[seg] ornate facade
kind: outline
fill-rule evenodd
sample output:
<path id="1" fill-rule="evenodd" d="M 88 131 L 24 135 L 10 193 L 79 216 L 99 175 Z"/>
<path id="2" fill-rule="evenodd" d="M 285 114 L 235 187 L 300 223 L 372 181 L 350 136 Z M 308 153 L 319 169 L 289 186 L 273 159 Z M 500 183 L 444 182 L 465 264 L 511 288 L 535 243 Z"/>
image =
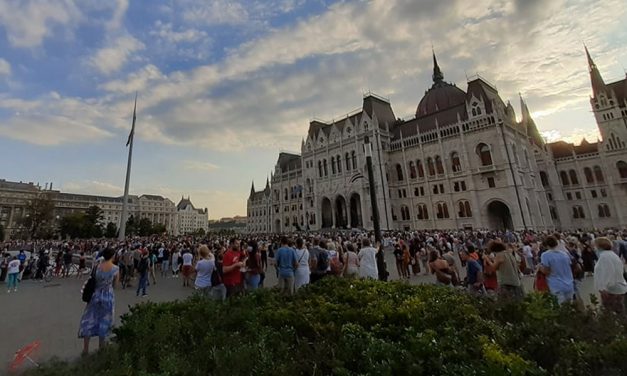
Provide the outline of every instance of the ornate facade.
<path id="1" fill-rule="evenodd" d="M 252 233 L 284 232 L 338 228 L 373 228 L 364 150 L 364 139 L 367 135 L 373 144 L 373 161 L 376 196 L 383 229 L 449 229 L 466 228 L 499 229 L 561 229 L 627 227 L 627 82 L 627 78 L 607 85 L 586 49 L 592 85 L 591 104 L 602 139 L 593 143 L 583 140 L 580 146 L 563 142 L 546 143 L 541 136 L 524 100 L 520 97 L 521 117 L 518 121 L 511 103 L 502 100 L 495 87 L 480 77 L 469 80 L 465 91 L 445 81 L 434 54 L 433 83 L 418 104 L 415 117 L 408 120 L 397 119 L 388 100 L 373 94 L 364 95 L 361 109 L 333 122 L 311 121 L 306 139 L 302 142 L 300 155 L 281 152 L 271 179 L 259 193 L 252 187 L 248 202 L 248 231 Z"/>

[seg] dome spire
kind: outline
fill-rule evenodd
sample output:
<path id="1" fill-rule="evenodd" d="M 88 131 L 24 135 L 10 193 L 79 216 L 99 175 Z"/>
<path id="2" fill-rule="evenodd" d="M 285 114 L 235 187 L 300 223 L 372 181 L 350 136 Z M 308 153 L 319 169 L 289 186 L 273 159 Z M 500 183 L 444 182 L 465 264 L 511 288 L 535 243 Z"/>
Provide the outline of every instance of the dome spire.
<path id="1" fill-rule="evenodd" d="M 596 97 L 598 93 L 605 90 L 605 84 L 601 75 L 588 50 L 586 45 L 584 43 L 584 47 L 586 54 L 589 67 L 589 71 L 590 75 L 592 88 L 593 92 L 593 96 Z"/>
<path id="2" fill-rule="evenodd" d="M 443 74 L 437 62 L 437 59 L 434 51 L 432 48 L 433 60 L 433 66 L 434 64 L 433 70 L 433 74 L 432 78 L 434 83 L 439 83 L 443 81 Z"/>

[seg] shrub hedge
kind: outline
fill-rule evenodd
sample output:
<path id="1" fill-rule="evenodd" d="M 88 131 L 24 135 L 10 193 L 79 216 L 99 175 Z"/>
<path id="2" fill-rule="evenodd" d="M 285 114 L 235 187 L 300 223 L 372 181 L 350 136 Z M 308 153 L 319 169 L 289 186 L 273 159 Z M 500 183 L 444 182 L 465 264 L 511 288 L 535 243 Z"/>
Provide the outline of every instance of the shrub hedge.
<path id="1" fill-rule="evenodd" d="M 330 278 L 300 290 L 295 297 L 284 297 L 272 290 L 262 290 L 225 303 L 211 301 L 198 297 L 167 303 L 147 303 L 138 305 L 122 318 L 122 325 L 114 331 L 116 340 L 108 349 L 72 363 L 53 361 L 30 373 L 34 375 L 273 375 L 405 375 L 627 375 L 627 323 L 624 318 L 598 313 L 594 310 L 580 312 L 569 306 L 558 306 L 549 295 L 530 294 L 522 303 L 497 303 L 443 287 Z"/>

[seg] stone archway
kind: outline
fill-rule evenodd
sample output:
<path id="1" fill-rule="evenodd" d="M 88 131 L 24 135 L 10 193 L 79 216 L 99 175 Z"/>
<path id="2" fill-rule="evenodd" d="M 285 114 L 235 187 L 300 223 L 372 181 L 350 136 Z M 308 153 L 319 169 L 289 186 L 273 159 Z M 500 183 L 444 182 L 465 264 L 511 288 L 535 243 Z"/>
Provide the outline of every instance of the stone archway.
<path id="1" fill-rule="evenodd" d="M 332 228 L 333 226 L 333 211 L 330 199 L 326 197 L 323 197 L 321 203 L 322 224 L 321 228 Z"/>
<path id="2" fill-rule="evenodd" d="M 344 197 L 340 195 L 336 198 L 335 203 L 335 228 L 347 228 L 348 224 L 347 213 L 347 208 L 346 201 Z"/>
<path id="3" fill-rule="evenodd" d="M 488 204 L 487 208 L 488 220 L 489 228 L 495 230 L 513 230 L 513 223 L 511 213 L 509 207 L 503 202 L 499 200 L 494 200 Z"/>
<path id="4" fill-rule="evenodd" d="M 355 193 L 350 196 L 350 214 L 351 222 L 350 224 L 351 228 L 362 228 L 363 226 L 360 195 Z"/>

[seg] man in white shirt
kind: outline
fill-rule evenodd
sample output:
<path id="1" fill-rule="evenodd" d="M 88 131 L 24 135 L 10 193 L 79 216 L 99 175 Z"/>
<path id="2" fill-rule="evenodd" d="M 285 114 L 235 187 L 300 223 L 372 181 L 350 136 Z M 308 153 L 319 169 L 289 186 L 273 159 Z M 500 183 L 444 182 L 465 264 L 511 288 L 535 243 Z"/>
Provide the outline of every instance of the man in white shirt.
<path id="1" fill-rule="evenodd" d="M 378 279 L 378 269 L 376 260 L 376 256 L 377 250 L 371 246 L 370 240 L 367 238 L 362 239 L 362 249 L 358 252 L 359 266 L 359 273 L 361 278 L 365 278 Z"/>
<path id="2" fill-rule="evenodd" d="M 596 238 L 594 243 L 598 251 L 599 255 L 594 271 L 594 282 L 595 288 L 600 294 L 603 307 L 608 310 L 621 314 L 624 312 L 625 306 L 624 302 L 627 291 L 627 283 L 624 277 L 624 267 L 622 262 L 618 255 L 612 249 L 612 241 L 605 237 Z"/>

